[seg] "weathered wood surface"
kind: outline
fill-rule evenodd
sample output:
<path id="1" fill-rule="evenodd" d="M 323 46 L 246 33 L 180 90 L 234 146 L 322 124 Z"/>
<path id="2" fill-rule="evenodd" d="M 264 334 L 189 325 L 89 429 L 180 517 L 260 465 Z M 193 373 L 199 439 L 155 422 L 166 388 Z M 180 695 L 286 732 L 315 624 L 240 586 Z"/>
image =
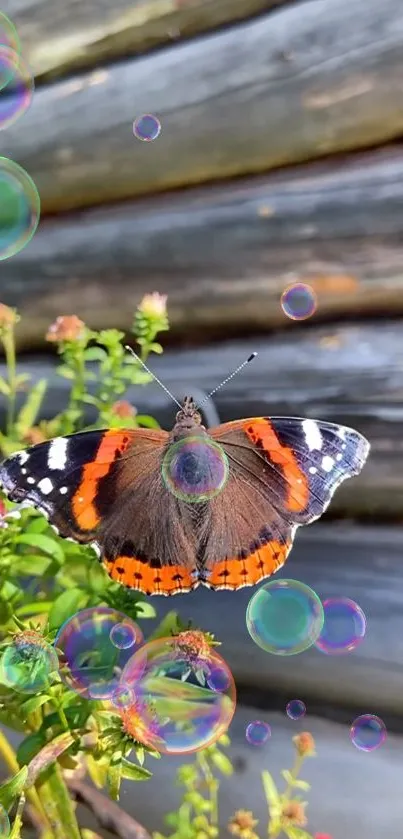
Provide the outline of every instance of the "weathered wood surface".
<path id="1" fill-rule="evenodd" d="M 403 532 L 401 527 L 359 527 L 340 524 L 316 523 L 297 532 L 295 545 L 284 568 L 276 576 L 286 579 L 297 579 L 311 586 L 321 598 L 344 596 L 356 600 L 368 619 L 365 639 L 356 650 L 345 655 L 328 656 L 312 648 L 299 655 L 285 657 L 268 654 L 254 643 L 248 633 L 245 621 L 246 607 L 256 588 L 248 587 L 236 592 L 213 592 L 200 588 L 189 595 L 179 595 L 172 598 L 156 597 L 159 618 L 171 609 L 178 610 L 183 619 L 214 633 L 221 642 L 220 652 L 231 667 L 239 690 L 246 689 L 250 699 L 254 690 L 262 708 L 277 697 L 277 706 L 295 697 L 303 700 L 310 710 L 328 714 L 344 708 L 344 721 L 349 721 L 355 709 L 359 713 L 373 713 L 392 718 L 401 731 L 403 723 L 403 568 L 402 564 Z"/>
<path id="2" fill-rule="evenodd" d="M 403 133 L 403 116 L 401 82 L 403 70 L 403 6 L 399 0 L 312 0 L 302 4 L 283 7 L 260 19 L 143 57 L 111 65 L 100 74 L 89 73 L 37 90 L 30 110 L 23 117 L 23 131 L 19 121 L 0 135 L 0 154 L 11 156 L 26 168 L 39 189 L 44 213 L 102 203 L 137 195 L 260 171 L 328 154 L 387 142 Z M 134 116 L 147 112 L 157 114 L 163 126 L 159 139 L 150 144 L 136 141 L 131 133 Z"/>
<path id="3" fill-rule="evenodd" d="M 32 241 L 21 253 L 2 263 L 0 275 L 0 299 L 19 308 L 25 319 L 19 338 L 22 346 L 41 346 L 49 322 L 62 312 L 76 312 L 94 327 L 130 328 L 133 311 L 141 296 L 153 287 L 168 294 L 172 330 L 168 338 L 206 342 L 211 338 L 270 331 L 274 326 L 295 329 L 295 324 L 286 317 L 280 307 L 281 292 L 296 279 L 310 283 L 318 295 L 318 308 L 314 320 L 365 314 L 403 313 L 403 149 L 397 145 L 380 151 L 348 156 L 331 162 L 314 163 L 211 188 L 204 187 L 176 194 L 155 197 L 42 222 Z"/>
<path id="4" fill-rule="evenodd" d="M 252 810 L 259 823 L 256 829 L 261 838 L 267 836 L 267 807 L 262 789 L 261 772 L 265 769 L 272 773 L 280 789 L 285 789 L 281 771 L 292 766 L 294 756 L 291 738 L 301 731 L 309 731 L 314 735 L 318 756 L 305 762 L 300 776 L 311 783 L 311 790 L 303 795 L 310 802 L 307 810 L 309 834 L 314 836 L 317 831 L 338 839 L 401 839 L 401 763 L 402 737 L 390 734 L 382 747 L 370 754 L 359 751 L 351 744 L 348 727 L 318 719 L 310 714 L 308 704 L 308 713 L 300 723 L 289 720 L 285 714 L 273 713 L 253 707 L 239 707 L 229 732 L 233 742 L 229 753 L 235 765 L 235 774 L 222 780 L 220 794 L 220 838 L 230 836 L 225 827 L 228 820 L 238 808 Z M 146 761 L 154 776 L 146 787 L 123 782 L 121 801 L 123 807 L 128 809 L 150 830 L 160 830 L 165 837 L 169 832 L 162 818 L 167 812 L 176 811 L 181 801 L 182 790 L 174 784 L 173 779 L 178 768 L 184 761 L 177 757 L 164 757 L 159 761 Z M 246 742 L 245 731 L 247 724 L 256 719 L 266 721 L 272 728 L 272 737 L 263 747 L 252 747 Z M 368 705 L 364 703 L 360 711 L 364 712 Z"/>
<path id="5" fill-rule="evenodd" d="M 140 0 L 135 4 L 130 0 L 116 0 L 112 4 L 107 0 L 22 0 L 3 0 L 2 9 L 14 22 L 21 40 L 24 54 L 37 80 L 42 82 L 80 69 L 97 66 L 120 57 L 143 53 L 157 46 L 198 34 L 283 4 L 289 0 Z"/>
<path id="6" fill-rule="evenodd" d="M 307 328 L 295 326 L 295 333 L 273 339 L 232 342 L 197 350 L 167 351 L 163 356 L 150 359 L 151 368 L 179 399 L 198 388 L 208 393 L 254 350 L 259 352 L 258 358 L 213 397 L 222 421 L 257 415 L 287 415 L 317 417 L 331 421 L 338 421 L 356 427 L 369 438 L 372 446 L 371 456 L 360 476 L 343 484 L 336 494 L 331 507 L 331 514 L 366 517 L 392 517 L 399 520 L 403 519 L 403 447 L 401 429 L 403 413 L 403 364 L 402 321 L 392 323 L 380 322 L 374 324 Z M 172 427 L 176 408 L 156 384 L 128 391 L 128 397 L 141 413 L 148 412 L 155 415 L 164 427 Z M 53 375 L 56 363 L 37 359 L 21 361 L 21 370 L 29 370 L 37 377 L 51 375 L 51 380 L 44 407 L 46 417 L 54 416 L 66 402 L 68 382 Z M 1 420 L 4 416 L 4 400 L 0 399 Z M 5 367 L 0 364 L 0 375 Z"/>

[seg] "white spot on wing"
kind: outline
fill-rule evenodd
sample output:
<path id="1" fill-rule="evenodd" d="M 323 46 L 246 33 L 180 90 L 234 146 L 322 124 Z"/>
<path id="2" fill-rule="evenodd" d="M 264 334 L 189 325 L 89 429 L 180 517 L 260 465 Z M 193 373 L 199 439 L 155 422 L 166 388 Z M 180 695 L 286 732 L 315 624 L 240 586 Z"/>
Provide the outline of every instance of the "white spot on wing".
<path id="1" fill-rule="evenodd" d="M 302 423 L 302 427 L 304 432 L 305 438 L 306 443 L 310 451 L 317 450 L 321 450 L 322 446 L 322 436 L 318 424 L 313 420 L 309 419 L 305 419 Z"/>
<path id="2" fill-rule="evenodd" d="M 66 486 L 64 486 L 60 488 L 59 492 L 63 495 L 67 493 L 68 491 L 68 487 Z"/>
<path id="3" fill-rule="evenodd" d="M 335 462 L 333 458 L 328 455 L 325 455 L 322 460 L 322 467 L 326 472 L 330 472 L 333 468 L 335 464 Z"/>
<path id="4" fill-rule="evenodd" d="M 38 489 L 45 495 L 47 495 L 52 492 L 53 488 L 53 485 L 51 481 L 48 477 L 44 477 L 38 484 Z"/>
<path id="5" fill-rule="evenodd" d="M 27 479 L 27 483 L 33 485 L 31 484 L 35 484 L 35 479 L 31 476 L 30 475 Z"/>
<path id="6" fill-rule="evenodd" d="M 48 457 L 48 467 L 52 470 L 62 470 L 66 467 L 67 459 L 68 440 L 64 437 L 58 437 L 50 442 Z"/>
<path id="7" fill-rule="evenodd" d="M 24 465 L 27 461 L 29 458 L 29 456 L 27 452 L 25 451 L 21 451 L 15 456 L 18 458 L 20 465 Z"/>
<path id="8" fill-rule="evenodd" d="M 317 471 L 317 467 L 312 466 L 308 468 L 310 469 L 309 470 L 310 474 L 316 474 L 318 470 Z"/>

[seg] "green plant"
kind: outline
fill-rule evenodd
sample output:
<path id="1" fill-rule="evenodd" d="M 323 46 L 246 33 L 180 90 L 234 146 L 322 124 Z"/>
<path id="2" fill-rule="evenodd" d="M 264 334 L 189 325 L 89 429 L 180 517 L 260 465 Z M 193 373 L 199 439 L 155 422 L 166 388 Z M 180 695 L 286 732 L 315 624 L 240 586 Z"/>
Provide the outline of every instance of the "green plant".
<path id="1" fill-rule="evenodd" d="M 153 834 L 153 839 L 211 839 L 219 835 L 219 796 L 220 782 L 213 773 L 217 768 L 222 775 L 232 775 L 233 769 L 231 762 L 218 746 L 225 747 L 230 744 L 229 736 L 223 735 L 216 745 L 211 746 L 196 754 L 194 762 L 180 767 L 177 772 L 177 784 L 184 788 L 181 804 L 176 812 L 169 813 L 165 818 L 167 826 L 174 829 L 167 838 L 157 832 Z M 303 829 L 307 822 L 305 812 L 306 802 L 300 799 L 296 790 L 307 792 L 310 788 L 310 784 L 299 778 L 299 773 L 305 758 L 315 755 L 315 745 L 312 735 L 305 731 L 293 738 L 296 753 L 294 765 L 291 771 L 283 770 L 282 775 L 285 781 L 284 793 L 279 792 L 269 771 L 263 771 L 262 776 L 263 789 L 268 807 L 268 822 L 265 834 L 269 839 L 278 839 L 285 836 L 289 839 L 312 839 L 312 835 Z M 241 839 L 260 839 L 254 828 L 259 824 L 250 810 L 240 809 L 234 813 L 228 824 L 228 831 Z"/>
<path id="2" fill-rule="evenodd" d="M 25 811 L 43 839 L 80 839 L 85 836 L 77 823 L 74 800 L 66 780 L 66 769 L 74 776 L 84 768 L 98 788 L 106 787 L 112 799 L 118 800 L 121 779 L 146 780 L 152 773 L 143 765 L 146 754 L 159 757 L 157 753 L 128 737 L 118 712 L 103 702 L 83 699 L 66 687 L 56 672 L 47 685 L 29 696 L 0 683 L 0 722 L 24 736 L 16 754 L 4 734 L 0 732 L 0 753 L 12 777 L 0 786 L 0 805 L 10 812 L 16 806 L 11 837 L 18 839 L 22 828 L 22 809 L 26 798 L 28 806 Z M 0 593 L 1 661 L 9 648 L 28 636 L 43 645 L 52 643 L 60 626 L 80 609 L 103 604 L 117 609 L 136 620 L 154 617 L 155 610 L 140 593 L 127 591 L 112 581 L 102 569 L 92 549 L 59 538 L 43 517 L 31 509 L 18 509 L 0 498 Z M 120 401 L 128 386 L 145 384 L 151 378 L 122 345 L 123 333 L 116 330 L 92 331 L 75 315 L 59 317 L 49 330 L 46 338 L 56 344 L 60 359 L 58 374 L 71 382 L 67 406 L 49 421 L 37 421 L 48 382 L 42 380 L 30 386 L 22 406 L 17 409 L 18 401 L 29 384 L 29 377 L 16 371 L 15 331 L 19 318 L 15 311 L 0 304 L 0 337 L 5 353 L 7 373 L 0 381 L 0 390 L 7 407 L 6 427 L 0 435 L 0 450 L 5 456 L 29 444 L 87 427 L 86 414 L 88 408 L 94 413 L 91 426 L 159 427 L 153 418 L 139 415 L 128 402 Z M 152 352 L 163 351 L 155 339 L 158 333 L 169 328 L 164 297 L 154 293 L 143 298 L 134 317 L 133 334 L 143 361 Z M 32 661 L 26 665 L 36 667 L 38 662 Z"/>

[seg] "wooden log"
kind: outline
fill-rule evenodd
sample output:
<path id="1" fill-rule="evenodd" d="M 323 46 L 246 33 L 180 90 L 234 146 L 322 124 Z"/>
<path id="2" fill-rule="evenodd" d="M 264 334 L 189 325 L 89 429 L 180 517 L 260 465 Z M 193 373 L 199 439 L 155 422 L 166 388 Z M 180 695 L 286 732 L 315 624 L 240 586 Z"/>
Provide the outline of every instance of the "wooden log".
<path id="1" fill-rule="evenodd" d="M 277 574 L 279 578 L 300 580 L 312 587 L 322 600 L 331 597 L 349 597 L 361 605 L 367 620 L 367 630 L 363 642 L 351 653 L 339 655 L 325 655 L 313 647 L 303 653 L 292 658 L 268 654 L 254 643 L 248 633 L 245 621 L 246 608 L 255 588 L 248 587 L 235 592 L 213 592 L 200 588 L 190 595 L 180 595 L 173 598 L 155 598 L 159 619 L 171 609 L 177 610 L 184 621 L 192 620 L 192 625 L 214 633 L 221 642 L 220 652 L 232 669 L 238 688 L 252 696 L 254 691 L 263 708 L 277 697 L 284 708 L 287 698 L 299 697 L 314 711 L 335 716 L 338 707 L 343 721 L 352 720 L 355 708 L 359 713 L 376 713 L 381 716 L 398 717 L 400 730 L 403 714 L 402 694 L 403 686 L 403 672 L 401 665 L 403 626 L 403 573 L 401 560 L 403 537 L 401 528 L 351 527 L 346 524 L 316 523 L 298 531 L 295 545 L 284 568 Z"/>
<path id="2" fill-rule="evenodd" d="M 62 313 L 76 312 L 94 328 L 114 326 L 129 330 L 133 311 L 143 294 L 155 287 L 167 295 L 172 328 L 168 339 L 207 343 L 209 339 L 268 332 L 277 327 L 295 330 L 295 323 L 285 316 L 279 303 L 283 289 L 295 280 L 312 284 L 319 301 L 313 322 L 341 316 L 403 314 L 403 248 L 401 234 L 403 223 L 403 151 L 398 145 L 380 151 L 348 156 L 340 160 L 306 165 L 213 188 L 201 188 L 170 195 L 141 199 L 126 204 L 43 221 L 32 241 L 23 251 L 1 264 L 0 300 L 18 307 L 24 318 L 24 328 L 19 331 L 20 346 L 40 347 L 49 322 Z"/>
<path id="3" fill-rule="evenodd" d="M 41 194 L 43 213 L 99 204 L 127 197 L 256 172 L 328 154 L 380 144 L 403 134 L 403 111 L 401 101 L 403 5 L 397 0 L 311 0 L 279 9 L 269 15 L 219 33 L 146 56 L 113 65 L 100 74 L 90 73 L 39 89 L 23 121 L 23 131 L 19 121 L 0 135 L 0 155 L 11 156 L 27 169 Z M 132 123 L 136 115 L 149 112 L 158 116 L 162 124 L 161 136 L 153 143 L 143 143 L 133 138 Z"/>
<path id="4" fill-rule="evenodd" d="M 401 423 L 403 412 L 403 352 L 401 339 L 402 321 L 340 327 L 296 328 L 294 334 L 277 338 L 236 342 L 188 351 L 168 351 L 161 357 L 154 356 L 150 361 L 153 370 L 179 400 L 187 393 L 194 393 L 199 401 L 199 390 L 208 393 L 254 350 L 259 352 L 258 358 L 213 397 L 221 421 L 250 416 L 269 415 L 305 416 L 339 422 L 356 427 L 369 438 L 372 447 L 371 455 L 360 476 L 343 484 L 335 495 L 329 513 L 351 517 L 403 519 L 403 446 L 401 436 Z M 177 408 L 157 385 L 129 390 L 127 396 L 140 412 L 154 414 L 165 428 L 171 428 Z M 54 374 L 55 363 L 34 360 L 21 362 L 21 370 L 31 371 L 35 377 L 51 377 L 43 413 L 48 418 L 54 416 L 66 404 L 68 383 Z M 4 400 L 0 399 L 0 422 L 4 417 Z M 215 424 L 215 418 L 208 413 L 206 423 Z M 4 365 L 0 365 L 0 376 L 4 371 Z"/>
<path id="5" fill-rule="evenodd" d="M 3 0 L 2 9 L 14 22 L 21 40 L 24 54 L 38 82 L 55 78 L 80 69 L 94 67 L 123 56 L 141 54 L 157 46 L 183 39 L 256 14 L 262 11 L 281 5 L 289 0 L 141 0 L 134 5 L 130 0 L 117 0 L 112 4 L 105 0 L 82 0 L 78 5 L 72 0 L 33 0 Z"/>

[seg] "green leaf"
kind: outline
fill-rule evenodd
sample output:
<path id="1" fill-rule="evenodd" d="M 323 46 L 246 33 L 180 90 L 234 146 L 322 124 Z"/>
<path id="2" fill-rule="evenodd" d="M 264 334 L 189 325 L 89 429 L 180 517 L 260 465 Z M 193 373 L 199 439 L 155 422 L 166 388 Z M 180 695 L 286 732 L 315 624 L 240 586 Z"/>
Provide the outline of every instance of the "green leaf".
<path id="1" fill-rule="evenodd" d="M 223 775 L 230 776 L 233 772 L 233 767 L 231 762 L 228 757 L 221 752 L 217 749 L 211 753 L 210 757 L 211 761 L 215 766 Z"/>
<path id="2" fill-rule="evenodd" d="M 38 709 L 47 702 L 51 700 L 50 696 L 46 694 L 43 694 L 38 696 L 34 696 L 29 699 L 22 704 L 20 710 L 26 720 L 28 715 Z"/>
<path id="3" fill-rule="evenodd" d="M 140 415 L 136 415 L 136 419 L 139 426 L 149 428 L 156 429 L 160 429 L 160 425 L 153 417 L 146 415 L 142 415 L 138 414 Z"/>
<path id="4" fill-rule="evenodd" d="M 33 616 L 46 613 L 49 611 L 52 605 L 52 601 L 39 601 L 37 602 L 29 603 L 22 606 L 17 609 L 17 616 L 22 617 Z"/>
<path id="5" fill-rule="evenodd" d="M 175 611 L 170 611 L 165 616 L 157 628 L 148 639 L 149 641 L 167 637 L 177 634 L 187 628 L 181 621 L 178 615 Z"/>
<path id="6" fill-rule="evenodd" d="M 122 777 L 130 780 L 137 781 L 142 781 L 147 780 L 152 777 L 152 773 L 147 769 L 143 767 L 133 763 L 125 758 L 123 758 L 121 766 L 121 771 Z"/>
<path id="7" fill-rule="evenodd" d="M 154 606 L 150 603 L 146 601 L 141 601 L 136 604 L 136 616 L 142 619 L 153 618 L 156 616 L 156 611 Z M 104 578 L 105 576 L 104 572 L 103 574 Z"/>
<path id="8" fill-rule="evenodd" d="M 33 533 L 37 534 L 42 533 L 49 528 L 48 522 L 44 516 L 36 514 L 29 519 L 27 524 L 25 528 L 25 532 Z"/>
<path id="9" fill-rule="evenodd" d="M 262 779 L 263 787 L 265 795 L 268 805 L 272 807 L 279 805 L 280 797 L 279 793 L 272 777 L 270 773 L 266 769 L 262 773 Z"/>
<path id="10" fill-rule="evenodd" d="M 76 588 L 72 588 L 62 593 L 54 602 L 49 614 L 49 629 L 57 629 L 86 604 L 88 600 L 88 594 L 80 589 Z"/>
<path id="11" fill-rule="evenodd" d="M 23 824 L 23 812 L 25 804 L 25 797 L 24 793 L 22 793 L 19 800 L 13 824 L 12 829 L 9 835 L 9 839 L 21 839 L 21 832 Z"/>
<path id="12" fill-rule="evenodd" d="M 46 736 L 45 732 L 36 732 L 27 736 L 20 744 L 17 751 L 17 759 L 19 764 L 22 765 L 28 764 L 46 743 Z"/>
<path id="13" fill-rule="evenodd" d="M 28 775 L 27 779 L 29 786 L 35 783 L 39 775 L 60 757 L 74 742 L 74 736 L 68 731 L 61 734 L 48 743 L 33 757 L 28 766 Z"/>
<path id="14" fill-rule="evenodd" d="M 94 346 L 86 349 L 84 353 L 84 357 L 85 361 L 104 361 L 107 356 L 105 349 L 98 347 Z"/>
<path id="15" fill-rule="evenodd" d="M 9 396 L 10 394 L 10 388 L 7 382 L 1 377 L 0 378 L 0 393 L 5 396 Z"/>
<path id="16" fill-rule="evenodd" d="M 306 781 L 294 778 L 289 770 L 282 770 L 281 774 L 284 779 L 289 786 L 296 788 L 302 789 L 306 791 L 310 789 L 310 784 Z"/>
<path id="17" fill-rule="evenodd" d="M 20 411 L 17 419 L 16 426 L 18 433 L 22 436 L 34 425 L 42 403 L 47 387 L 47 379 L 39 379 L 31 388 L 26 400 L 25 404 Z"/>
<path id="18" fill-rule="evenodd" d="M 110 764 L 107 771 L 107 787 L 110 795 L 113 800 L 118 801 L 119 799 L 120 788 L 122 772 L 122 765 L 121 752 L 117 752 L 112 756 Z"/>
<path id="19" fill-rule="evenodd" d="M 154 342 L 150 344 L 148 348 L 149 352 L 153 352 L 157 354 L 162 354 L 163 352 L 163 348 L 160 343 L 156 342 Z"/>
<path id="20" fill-rule="evenodd" d="M 25 786 L 28 776 L 28 767 L 24 766 L 16 774 L 13 778 L 3 783 L 0 787 L 0 804 L 7 810 L 9 810 L 15 800 L 22 792 Z"/>
<path id="21" fill-rule="evenodd" d="M 64 557 L 64 553 L 62 548 L 60 542 L 46 535 L 29 532 L 19 535 L 15 541 L 19 545 L 26 545 L 37 548 L 50 556 L 60 563 L 63 563 Z"/>
<path id="22" fill-rule="evenodd" d="M 57 374 L 64 378 L 71 380 L 75 380 L 75 372 L 66 365 L 59 365 L 56 370 Z"/>
<path id="23" fill-rule="evenodd" d="M 312 839 L 311 834 L 304 830 L 298 827 L 292 826 L 283 829 L 289 839 Z"/>
<path id="24" fill-rule="evenodd" d="M 49 569 L 52 565 L 53 561 L 51 557 L 46 557 L 38 555 L 24 555 L 16 558 L 13 567 L 13 571 L 19 575 L 28 576 L 43 576 Z"/>

